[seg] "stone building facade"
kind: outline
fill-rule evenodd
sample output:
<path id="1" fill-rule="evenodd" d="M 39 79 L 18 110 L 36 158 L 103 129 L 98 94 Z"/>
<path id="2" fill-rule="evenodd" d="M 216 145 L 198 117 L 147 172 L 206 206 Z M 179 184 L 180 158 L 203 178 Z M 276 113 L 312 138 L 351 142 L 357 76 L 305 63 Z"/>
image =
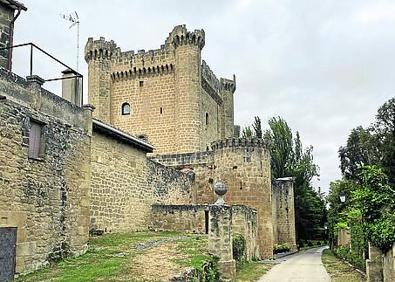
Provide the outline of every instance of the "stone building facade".
<path id="1" fill-rule="evenodd" d="M 235 77 L 232 79 L 218 78 L 210 69 L 206 62 L 201 59 L 201 51 L 205 44 L 205 35 L 203 30 L 188 31 L 184 24 L 174 28 L 160 49 L 147 51 L 140 50 L 136 53 L 132 51 L 123 52 L 113 41 L 107 41 L 103 38 L 96 40 L 89 38 L 85 48 L 85 58 L 88 64 L 89 94 L 89 103 L 96 107 L 94 117 L 136 136 L 146 136 L 155 148 L 155 153 L 183 153 L 209 150 L 211 142 L 234 136 L 234 120 L 233 97 L 236 87 Z"/>
<path id="2" fill-rule="evenodd" d="M 192 178 L 186 174 L 147 159 L 146 154 L 153 151 L 153 147 L 145 142 L 116 129 L 97 120 L 93 120 L 93 128 L 91 156 L 91 169 L 92 173 L 91 184 L 90 226 L 91 230 L 97 229 L 108 232 L 125 232 L 147 230 L 150 221 L 151 205 L 156 204 L 189 204 L 193 202 L 192 195 Z"/>
<path id="3" fill-rule="evenodd" d="M 8 228 L 13 228 L 16 246 L 2 245 L 0 249 L 10 248 L 9 256 L 3 257 L 2 262 L 16 255 L 16 273 L 33 271 L 53 260 L 72 254 L 78 254 L 86 250 L 89 230 L 89 197 L 91 168 L 90 163 L 90 137 L 91 111 L 74 105 L 42 88 L 43 81 L 37 77 L 22 78 L 4 69 L 0 69 L 0 232 L 0 236 L 6 236 L 3 232 Z"/>

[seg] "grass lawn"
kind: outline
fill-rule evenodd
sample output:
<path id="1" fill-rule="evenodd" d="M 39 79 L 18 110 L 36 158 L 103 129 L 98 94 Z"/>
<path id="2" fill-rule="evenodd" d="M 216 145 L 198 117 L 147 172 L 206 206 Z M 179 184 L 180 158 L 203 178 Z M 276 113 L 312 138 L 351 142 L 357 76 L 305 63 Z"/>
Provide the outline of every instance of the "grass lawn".
<path id="1" fill-rule="evenodd" d="M 256 262 L 252 261 L 253 262 L 242 263 L 244 264 L 240 265 L 237 271 L 236 278 L 236 282 L 251 282 L 256 281 L 263 275 L 271 269 L 275 264 L 269 263 Z"/>
<path id="2" fill-rule="evenodd" d="M 343 281 L 351 282 L 355 282 L 366 281 L 364 277 L 347 264 L 341 260 L 334 256 L 334 254 L 328 249 L 324 250 L 321 258 L 324 265 L 327 271 L 331 278 L 331 282 L 345 282 Z"/>
<path id="3" fill-rule="evenodd" d="M 187 266 L 197 266 L 209 257 L 206 252 L 207 242 L 206 236 L 187 235 L 173 232 L 136 232 L 128 234 L 108 234 L 90 239 L 88 252 L 78 257 L 66 259 L 28 275 L 17 278 L 15 282 L 35 282 L 44 281 L 69 282 L 76 281 L 80 282 L 91 281 L 162 281 L 180 272 Z"/>

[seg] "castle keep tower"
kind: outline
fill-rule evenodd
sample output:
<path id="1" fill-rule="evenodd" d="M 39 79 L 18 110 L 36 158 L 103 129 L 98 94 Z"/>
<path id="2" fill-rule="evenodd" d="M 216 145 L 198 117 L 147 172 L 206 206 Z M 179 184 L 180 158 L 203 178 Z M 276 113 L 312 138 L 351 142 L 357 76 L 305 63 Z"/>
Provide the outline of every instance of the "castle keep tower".
<path id="1" fill-rule="evenodd" d="M 85 58 L 88 64 L 89 76 L 89 101 L 95 108 L 94 117 L 121 129 L 130 134 L 148 138 L 148 141 L 154 145 L 156 154 L 184 153 L 210 150 L 211 143 L 223 138 L 232 137 L 234 133 L 233 94 L 236 88 L 235 77 L 231 80 L 222 78 L 218 79 L 206 63 L 201 58 L 201 51 L 205 44 L 205 34 L 203 30 L 188 31 L 185 25 L 179 25 L 173 29 L 160 49 L 146 51 L 144 50 L 122 52 L 113 41 L 107 41 L 103 38 L 96 40 L 89 38 L 85 48 Z"/>

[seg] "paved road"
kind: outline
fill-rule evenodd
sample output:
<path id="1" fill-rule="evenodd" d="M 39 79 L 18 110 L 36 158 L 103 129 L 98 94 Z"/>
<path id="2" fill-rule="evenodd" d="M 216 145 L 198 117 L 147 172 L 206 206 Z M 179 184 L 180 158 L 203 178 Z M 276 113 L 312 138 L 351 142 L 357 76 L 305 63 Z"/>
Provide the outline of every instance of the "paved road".
<path id="1" fill-rule="evenodd" d="M 319 248 L 316 248 L 301 252 L 279 259 L 280 263 L 276 265 L 266 274 L 260 278 L 259 282 L 314 282 L 331 281 L 329 276 L 324 267 L 321 261 L 321 253 L 327 247 L 323 247 Z"/>

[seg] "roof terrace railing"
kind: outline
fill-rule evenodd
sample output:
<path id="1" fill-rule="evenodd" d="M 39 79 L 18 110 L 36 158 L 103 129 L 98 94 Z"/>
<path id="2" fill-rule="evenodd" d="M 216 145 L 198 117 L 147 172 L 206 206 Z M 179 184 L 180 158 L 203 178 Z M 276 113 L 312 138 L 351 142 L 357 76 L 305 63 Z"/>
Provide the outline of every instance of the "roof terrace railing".
<path id="1" fill-rule="evenodd" d="M 83 96 L 83 75 L 58 59 L 57 58 L 31 42 L 27 43 L 19 44 L 16 45 L 4 47 L 0 48 L 0 52 L 2 50 L 8 50 L 16 48 L 29 46 L 30 47 L 29 72 L 30 76 L 34 76 L 34 56 L 35 52 L 34 51 L 36 50 L 40 52 L 56 62 L 66 68 L 69 72 L 73 74 L 68 76 L 51 78 L 47 79 L 44 79 L 45 82 L 56 81 L 70 79 L 80 79 L 81 83 L 81 89 L 80 87 L 81 95 L 81 99 Z"/>

